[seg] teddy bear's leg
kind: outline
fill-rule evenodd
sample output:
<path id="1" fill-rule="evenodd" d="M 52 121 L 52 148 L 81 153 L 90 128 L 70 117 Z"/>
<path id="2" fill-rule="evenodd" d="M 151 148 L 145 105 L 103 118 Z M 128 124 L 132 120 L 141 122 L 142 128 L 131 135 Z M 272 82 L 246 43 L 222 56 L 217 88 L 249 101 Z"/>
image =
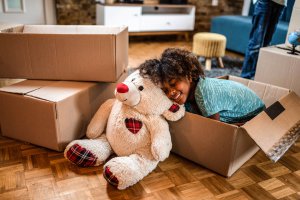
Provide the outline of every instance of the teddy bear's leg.
<path id="1" fill-rule="evenodd" d="M 98 166 L 102 164 L 112 153 L 112 149 L 107 140 L 105 135 L 102 135 L 102 136 L 96 139 L 89 139 L 77 140 L 73 141 L 69 144 L 68 145 L 65 150 L 64 153 L 65 158 L 69 160 L 71 162 L 81 167 Z"/>
<path id="2" fill-rule="evenodd" d="M 116 187 L 121 190 L 133 185 L 142 179 L 156 168 L 158 161 L 153 159 L 151 160 L 136 154 L 134 154 L 127 157 L 116 157 L 110 160 L 105 164 L 104 168 L 103 175 L 108 182 Z"/>

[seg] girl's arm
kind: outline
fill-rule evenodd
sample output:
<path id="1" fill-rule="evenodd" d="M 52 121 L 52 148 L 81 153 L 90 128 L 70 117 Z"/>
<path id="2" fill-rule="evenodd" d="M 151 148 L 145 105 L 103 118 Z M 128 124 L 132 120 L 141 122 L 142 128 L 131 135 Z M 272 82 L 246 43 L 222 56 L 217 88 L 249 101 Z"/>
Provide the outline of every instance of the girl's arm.
<path id="1" fill-rule="evenodd" d="M 208 117 L 209 118 L 220 121 L 220 114 L 218 113 L 215 114 Z M 241 122 L 239 123 L 233 123 L 233 125 L 240 126 L 244 125 L 245 123 L 246 122 Z"/>

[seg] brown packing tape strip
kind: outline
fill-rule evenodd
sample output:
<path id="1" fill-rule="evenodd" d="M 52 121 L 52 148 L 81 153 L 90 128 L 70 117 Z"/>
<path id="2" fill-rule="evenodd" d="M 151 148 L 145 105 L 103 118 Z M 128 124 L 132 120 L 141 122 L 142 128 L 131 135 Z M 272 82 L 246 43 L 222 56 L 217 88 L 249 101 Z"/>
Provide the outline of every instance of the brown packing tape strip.
<path id="1" fill-rule="evenodd" d="M 282 113 L 285 109 L 279 101 L 277 101 L 270 106 L 263 111 L 273 120 Z"/>
<path id="2" fill-rule="evenodd" d="M 285 152 L 289 149 L 291 145 L 295 143 L 295 142 L 298 138 L 300 133 L 300 119 L 294 126 L 290 128 L 282 138 L 275 144 L 272 147 L 267 153 L 267 155 L 273 162 L 277 162 Z"/>

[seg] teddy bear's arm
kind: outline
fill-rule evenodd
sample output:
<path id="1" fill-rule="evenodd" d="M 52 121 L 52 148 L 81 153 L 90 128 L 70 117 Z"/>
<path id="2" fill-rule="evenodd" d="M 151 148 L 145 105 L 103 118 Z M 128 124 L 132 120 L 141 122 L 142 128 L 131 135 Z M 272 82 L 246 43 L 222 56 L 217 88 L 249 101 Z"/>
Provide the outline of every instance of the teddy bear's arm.
<path id="1" fill-rule="evenodd" d="M 180 119 L 184 116 L 185 112 L 185 110 L 184 105 L 173 104 L 170 108 L 163 113 L 163 115 L 167 120 L 172 121 L 176 121 Z"/>
<path id="2" fill-rule="evenodd" d="M 162 118 L 160 117 L 155 117 L 151 118 L 150 116 L 149 121 L 149 125 L 147 125 L 151 135 L 151 150 L 153 157 L 157 160 L 162 161 L 166 159 L 169 155 L 170 151 L 172 147 L 171 137 L 170 135 L 168 123 Z"/>
<path id="3" fill-rule="evenodd" d="M 87 130 L 86 135 L 88 138 L 93 139 L 99 137 L 103 132 L 105 128 L 113 105 L 115 101 L 115 99 L 109 99 L 103 103 L 97 111 L 93 117 L 91 121 L 88 126 Z"/>

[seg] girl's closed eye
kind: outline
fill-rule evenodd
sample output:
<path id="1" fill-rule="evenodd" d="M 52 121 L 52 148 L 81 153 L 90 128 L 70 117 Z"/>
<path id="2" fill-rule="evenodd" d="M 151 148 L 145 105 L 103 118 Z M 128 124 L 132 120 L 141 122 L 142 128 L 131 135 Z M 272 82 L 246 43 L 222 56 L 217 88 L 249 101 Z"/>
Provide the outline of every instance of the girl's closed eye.
<path id="1" fill-rule="evenodd" d="M 162 88 L 163 92 L 166 94 L 170 93 L 169 92 L 169 89 L 167 88 Z"/>

